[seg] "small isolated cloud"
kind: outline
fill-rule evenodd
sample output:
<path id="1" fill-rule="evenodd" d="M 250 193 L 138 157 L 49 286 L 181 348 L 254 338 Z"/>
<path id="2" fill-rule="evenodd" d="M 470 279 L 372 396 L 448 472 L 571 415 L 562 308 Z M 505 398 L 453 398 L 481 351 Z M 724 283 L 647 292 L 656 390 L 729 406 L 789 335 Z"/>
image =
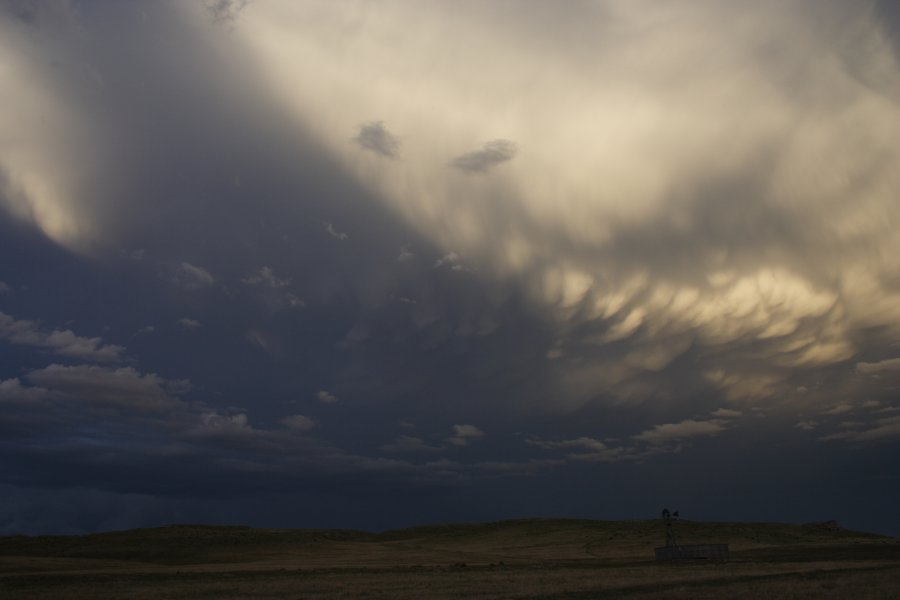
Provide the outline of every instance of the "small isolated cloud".
<path id="1" fill-rule="evenodd" d="M 173 278 L 173 282 L 188 291 L 195 291 L 210 286 L 215 282 L 215 278 L 205 269 L 187 262 L 183 262 L 177 267 Z"/>
<path id="2" fill-rule="evenodd" d="M 575 439 L 556 441 L 548 441 L 537 439 L 528 439 L 526 443 L 545 449 L 572 449 L 601 451 L 607 449 L 607 445 L 600 440 L 588 437 L 580 437 Z"/>
<path id="3" fill-rule="evenodd" d="M 742 416 L 744 414 L 740 411 L 734 410 L 733 409 L 719 408 L 711 413 L 712 416 L 723 418 L 734 418 Z"/>
<path id="4" fill-rule="evenodd" d="M 120 251 L 120 257 L 124 259 L 132 260 L 136 261 L 140 261 L 144 259 L 146 255 L 145 249 L 136 249 L 131 251 L 124 250 Z"/>
<path id="5" fill-rule="evenodd" d="M 325 228 L 327 233 L 333 237 L 339 240 L 345 240 L 349 238 L 349 236 L 347 233 L 338 231 L 331 222 L 327 223 Z"/>
<path id="6" fill-rule="evenodd" d="M 468 270 L 462 263 L 462 257 L 457 253 L 451 251 L 435 261 L 433 268 L 449 267 L 451 270 L 458 271 Z"/>
<path id="7" fill-rule="evenodd" d="M 402 246 L 396 261 L 401 262 L 408 262 L 414 259 L 415 254 L 409 250 L 407 246 Z"/>
<path id="8" fill-rule="evenodd" d="M 9 285 L 2 281 L 0 281 L 0 294 L 2 294 L 7 293 L 11 291 L 11 287 Z"/>
<path id="9" fill-rule="evenodd" d="M 235 23 L 240 12 L 247 5 L 247 0 L 206 0 L 205 5 L 214 22 L 232 25 Z"/>
<path id="10" fill-rule="evenodd" d="M 264 266 L 259 268 L 255 274 L 241 279 L 241 282 L 246 285 L 271 287 L 276 289 L 286 287 L 291 283 L 291 279 L 281 279 L 275 276 L 273 271 L 270 267 Z"/>
<path id="11" fill-rule="evenodd" d="M 338 398 L 330 392 L 326 390 L 321 390 L 317 393 L 316 397 L 319 402 L 326 404 L 333 404 L 338 402 Z"/>
<path id="12" fill-rule="evenodd" d="M 201 325 L 200 321 L 193 319 L 184 317 L 178 320 L 179 324 L 188 329 L 196 329 L 202 326 Z"/>
<path id="13" fill-rule="evenodd" d="M 455 158 L 450 164 L 456 168 L 466 173 L 472 174 L 485 173 L 497 166 L 512 159 L 516 156 L 518 149 L 517 145 L 512 141 L 503 139 L 499 139 L 486 142 L 481 149 L 466 153 Z"/>
<path id="14" fill-rule="evenodd" d="M 857 373 L 866 374 L 874 374 L 886 371 L 900 371 L 900 358 L 894 358 L 870 363 L 864 362 L 860 362 L 856 364 L 856 369 Z"/>
<path id="15" fill-rule="evenodd" d="M 305 308 L 305 303 L 295 294 L 284 289 L 291 284 L 291 278 L 279 278 L 269 266 L 262 266 L 254 274 L 241 279 L 242 284 L 263 289 L 263 296 L 270 309 L 276 310 L 287 306 L 293 308 Z"/>
<path id="16" fill-rule="evenodd" d="M 384 445 L 379 448 L 382 452 L 402 454 L 432 453 L 441 451 L 442 447 L 432 446 L 420 438 L 406 435 L 400 435 L 392 442 Z"/>
<path id="17" fill-rule="evenodd" d="M 581 437 L 573 439 L 556 441 L 549 441 L 538 439 L 530 439 L 525 441 L 530 445 L 536 446 L 546 450 L 567 450 L 571 452 L 565 456 L 570 460 L 584 462 L 616 462 L 633 458 L 623 447 L 611 447 L 602 441 L 589 437 Z"/>
<path id="18" fill-rule="evenodd" d="M 802 421 L 797 423 L 794 427 L 801 430 L 807 431 L 814 430 L 818 425 L 817 421 L 808 420 L 806 421 Z"/>
<path id="19" fill-rule="evenodd" d="M 155 327 L 148 325 L 136 331 L 131 337 L 132 339 L 141 335 L 150 334 L 155 332 Z"/>
<path id="20" fill-rule="evenodd" d="M 476 468 L 486 473 L 507 476 L 514 475 L 533 475 L 547 469 L 564 465 L 567 461 L 556 459 L 532 459 L 524 462 L 504 461 L 488 461 L 480 462 L 475 464 Z"/>
<path id="21" fill-rule="evenodd" d="M 113 362 L 121 360 L 121 354 L 125 349 L 121 346 L 105 344 L 100 337 L 87 338 L 76 335 L 70 330 L 46 332 L 40 330 L 34 322 L 26 320 L 18 320 L 7 314 L 0 312 L 0 339 L 5 339 L 11 343 L 47 349 L 58 355 L 85 360 L 104 362 Z"/>
<path id="22" fill-rule="evenodd" d="M 383 121 L 373 121 L 359 125 L 359 133 L 352 139 L 362 148 L 390 158 L 396 158 L 398 154 L 401 144 L 400 139 L 389 131 L 384 125 Z"/>
<path id="23" fill-rule="evenodd" d="M 853 411 L 854 407 L 851 403 L 843 402 L 834 406 L 829 409 L 822 412 L 823 415 L 832 415 L 830 416 L 845 414 L 849 412 Z"/>
<path id="24" fill-rule="evenodd" d="M 485 433 L 475 426 L 467 424 L 463 424 L 461 425 L 455 425 L 452 427 L 453 435 L 447 440 L 452 444 L 459 446 L 468 446 L 472 440 L 483 437 Z"/>
<path id="25" fill-rule="evenodd" d="M 196 426 L 187 433 L 191 436 L 198 437 L 231 438 L 240 438 L 254 435 L 257 431 L 251 426 L 245 413 L 229 414 L 222 414 L 210 411 L 200 414 Z"/>
<path id="26" fill-rule="evenodd" d="M 288 416 L 281 419 L 280 423 L 284 425 L 288 428 L 295 431 L 306 432 L 312 430 L 317 426 L 317 422 L 314 419 L 298 414 Z"/>
<path id="27" fill-rule="evenodd" d="M 657 425 L 652 428 L 634 436 L 633 439 L 654 444 L 660 444 L 692 437 L 716 435 L 725 430 L 722 421 L 716 420 L 701 421 L 689 419 L 676 423 Z"/>

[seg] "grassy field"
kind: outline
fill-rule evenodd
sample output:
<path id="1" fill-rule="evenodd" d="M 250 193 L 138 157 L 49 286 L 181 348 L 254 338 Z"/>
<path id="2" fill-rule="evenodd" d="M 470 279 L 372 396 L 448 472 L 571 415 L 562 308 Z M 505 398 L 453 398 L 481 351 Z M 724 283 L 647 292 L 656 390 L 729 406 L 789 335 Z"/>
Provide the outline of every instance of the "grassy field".
<path id="1" fill-rule="evenodd" d="M 900 540 L 844 530 L 782 524 L 678 522 L 680 543 L 730 543 L 731 557 L 727 562 L 690 561 L 656 564 L 652 551 L 665 537 L 659 521 L 613 522 L 539 519 L 480 524 L 419 527 L 376 534 L 343 530 L 285 530 L 185 525 L 80 536 L 0 537 L 0 598 L 64 599 L 307 598 L 368 598 L 372 599 L 471 598 L 573 599 L 608 598 L 900 598 Z"/>

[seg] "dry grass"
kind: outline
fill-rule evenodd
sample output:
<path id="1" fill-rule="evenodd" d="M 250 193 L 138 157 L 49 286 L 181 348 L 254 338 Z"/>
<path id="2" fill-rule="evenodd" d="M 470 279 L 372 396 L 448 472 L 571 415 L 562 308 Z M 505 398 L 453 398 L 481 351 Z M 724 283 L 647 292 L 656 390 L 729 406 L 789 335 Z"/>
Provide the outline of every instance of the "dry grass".
<path id="1" fill-rule="evenodd" d="M 82 599 L 143 598 L 156 600 L 198 598 L 366 598 L 375 599 L 436 598 L 680 598 L 838 598 L 852 595 L 855 599 L 900 597 L 900 541 L 871 535 L 774 524 L 682 523 L 679 532 L 685 543 L 726 542 L 732 545 L 732 560 L 725 563 L 690 562 L 660 565 L 649 559 L 660 535 L 659 523 L 556 520 L 528 520 L 476 525 L 426 527 L 376 534 L 343 531 L 259 530 L 245 528 L 184 526 L 74 537 L 0 538 L 0 597 L 29 599 L 62 598 Z"/>

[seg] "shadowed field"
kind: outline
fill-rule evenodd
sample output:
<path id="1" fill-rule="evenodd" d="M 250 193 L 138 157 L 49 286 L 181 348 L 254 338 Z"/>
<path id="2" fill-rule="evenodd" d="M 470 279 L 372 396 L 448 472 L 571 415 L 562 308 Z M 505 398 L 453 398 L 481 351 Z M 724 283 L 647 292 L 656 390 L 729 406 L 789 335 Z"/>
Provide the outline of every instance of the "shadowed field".
<path id="1" fill-rule="evenodd" d="M 496 598 L 708 598 L 712 597 L 877 598 L 900 597 L 900 540 L 843 530 L 794 525 L 679 522 L 677 529 L 681 543 L 729 543 L 732 557 L 728 562 L 694 561 L 660 565 L 652 560 L 653 550 L 665 537 L 659 521 L 612 522 L 540 519 L 480 524 L 419 527 L 376 534 L 345 530 L 286 530 L 186 525 L 79 536 L 0 537 L 0 598 L 137 598 L 170 599 L 193 598 Z"/>

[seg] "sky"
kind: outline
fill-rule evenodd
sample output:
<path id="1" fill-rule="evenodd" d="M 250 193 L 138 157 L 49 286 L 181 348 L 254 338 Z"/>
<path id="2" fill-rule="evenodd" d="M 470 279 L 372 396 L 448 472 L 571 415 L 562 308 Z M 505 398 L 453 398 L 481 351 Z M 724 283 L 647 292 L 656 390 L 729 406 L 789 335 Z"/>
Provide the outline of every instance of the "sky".
<path id="1" fill-rule="evenodd" d="M 530 517 L 653 519 L 665 506 L 695 520 L 811 522 L 835 519 L 847 527 L 900 536 L 900 10 L 891 0 L 722 0 L 424 1 L 226 0 L 0 0 L 0 444 L 0 534 L 69 534 L 177 523 L 384 529 L 420 524 Z"/>

